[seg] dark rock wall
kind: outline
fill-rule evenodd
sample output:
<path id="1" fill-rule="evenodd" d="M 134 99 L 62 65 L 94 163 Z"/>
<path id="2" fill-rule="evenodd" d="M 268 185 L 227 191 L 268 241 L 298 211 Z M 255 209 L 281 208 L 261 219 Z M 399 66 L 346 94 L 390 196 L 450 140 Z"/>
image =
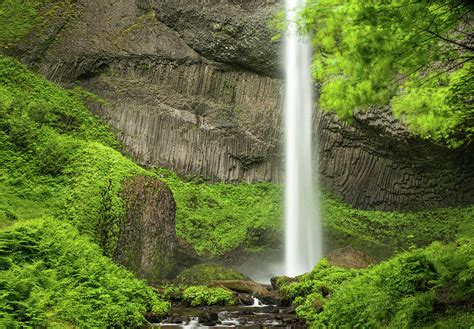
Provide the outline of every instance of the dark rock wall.
<path id="1" fill-rule="evenodd" d="M 43 44 L 33 35 L 27 37 L 25 43 L 9 51 L 51 79 L 66 85 L 76 83 L 100 95 L 110 103 L 106 106 L 97 106 L 92 109 L 115 127 L 128 152 L 141 164 L 165 166 L 187 175 L 200 175 L 210 179 L 228 181 L 282 181 L 281 152 L 281 121 L 282 87 L 279 50 L 282 45 L 269 41 L 274 32 L 268 27 L 267 20 L 282 7 L 278 0 L 133 0 L 77 0 L 74 16 L 57 15 Z M 474 202 L 474 148 L 454 151 L 410 137 L 402 123 L 395 121 L 385 109 L 358 115 L 353 126 L 343 123 L 330 114 L 315 111 L 314 123 L 320 143 L 319 151 L 320 177 L 323 184 L 350 204 L 364 209 L 415 209 L 468 204 Z"/>

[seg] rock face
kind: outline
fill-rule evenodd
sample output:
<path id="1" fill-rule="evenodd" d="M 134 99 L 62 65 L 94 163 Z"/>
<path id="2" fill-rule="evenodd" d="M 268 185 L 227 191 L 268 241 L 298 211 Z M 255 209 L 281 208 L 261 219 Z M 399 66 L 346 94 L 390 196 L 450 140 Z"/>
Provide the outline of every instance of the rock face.
<path id="1" fill-rule="evenodd" d="M 120 233 L 114 258 L 119 263 L 131 270 L 139 276 L 152 283 L 169 276 L 173 274 L 176 266 L 175 255 L 177 247 L 177 241 L 175 227 L 175 216 L 176 206 L 171 192 L 165 184 L 152 177 L 142 176 L 136 176 L 124 182 L 122 195 L 125 205 L 125 215 L 124 226 Z"/>
<path id="2" fill-rule="evenodd" d="M 212 180 L 233 181 L 282 181 L 281 152 L 281 110 L 283 85 L 280 71 L 279 44 L 270 40 L 273 33 L 267 22 L 282 6 L 277 0 L 135 0 L 76 0 L 74 15 L 58 13 L 41 38 L 29 35 L 23 43 L 7 52 L 18 57 L 52 80 L 66 85 L 75 83 L 98 94 L 108 101 L 108 105 L 95 106 L 93 110 L 115 127 L 127 150 L 139 163 L 151 166 L 165 166 L 187 175 L 200 175 Z M 319 152 L 314 158 L 320 163 L 321 183 L 349 203 L 359 208 L 388 210 L 401 209 L 416 209 L 469 204 L 474 202 L 474 146 L 455 151 L 419 140 L 409 135 L 405 127 L 385 110 L 374 110 L 357 116 L 354 125 L 343 123 L 331 114 L 316 111 L 314 123 L 320 143 Z"/>

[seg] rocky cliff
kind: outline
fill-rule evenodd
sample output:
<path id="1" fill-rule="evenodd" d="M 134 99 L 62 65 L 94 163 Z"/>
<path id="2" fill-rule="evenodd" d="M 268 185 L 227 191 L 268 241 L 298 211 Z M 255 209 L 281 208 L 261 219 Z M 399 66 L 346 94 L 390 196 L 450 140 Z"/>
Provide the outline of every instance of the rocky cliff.
<path id="1" fill-rule="evenodd" d="M 274 33 L 266 22 L 281 8 L 281 3 L 273 0 L 166 0 L 114 0 L 76 0 L 73 11 L 68 13 L 57 9 L 40 37 L 38 33 L 29 35 L 18 45 L 8 50 L 8 54 L 18 57 L 50 79 L 66 85 L 77 84 L 102 96 L 109 104 L 93 107 L 94 111 L 115 127 L 128 152 L 140 163 L 151 166 L 165 166 L 187 175 L 200 175 L 212 180 L 235 181 L 281 181 L 281 123 L 282 85 L 279 54 L 280 44 L 270 40 Z M 392 118 L 388 110 L 373 110 L 357 116 L 354 125 L 343 123 L 333 115 L 315 110 L 314 124 L 320 144 L 319 150 L 320 176 L 324 185 L 352 205 L 368 209 L 414 209 L 467 204 L 474 202 L 474 147 L 454 151 L 412 137 L 401 123 Z"/>

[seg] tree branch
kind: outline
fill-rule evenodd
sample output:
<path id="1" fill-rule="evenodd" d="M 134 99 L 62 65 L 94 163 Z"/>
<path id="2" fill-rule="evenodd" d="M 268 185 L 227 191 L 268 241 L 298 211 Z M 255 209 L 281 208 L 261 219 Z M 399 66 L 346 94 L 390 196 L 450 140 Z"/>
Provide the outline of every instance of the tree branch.
<path id="1" fill-rule="evenodd" d="M 456 45 L 460 47 L 468 50 L 472 52 L 474 52 L 474 48 L 469 46 L 450 39 L 448 39 L 432 31 L 428 30 L 425 31 L 440 39 L 449 43 L 455 44 Z"/>

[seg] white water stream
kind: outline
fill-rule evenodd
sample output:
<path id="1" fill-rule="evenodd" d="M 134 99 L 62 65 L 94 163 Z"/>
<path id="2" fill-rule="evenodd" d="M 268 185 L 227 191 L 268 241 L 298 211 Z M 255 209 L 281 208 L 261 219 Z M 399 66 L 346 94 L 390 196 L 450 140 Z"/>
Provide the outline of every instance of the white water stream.
<path id="1" fill-rule="evenodd" d="M 287 17 L 289 23 L 285 41 L 285 54 L 286 88 L 284 116 L 285 144 L 285 275 L 294 276 L 310 271 L 321 257 L 321 236 L 319 206 L 315 194 L 314 186 L 317 181 L 313 175 L 318 170 L 312 160 L 312 111 L 313 107 L 311 69 L 311 47 L 307 38 L 298 36 L 295 21 L 296 11 L 306 0 L 285 0 Z"/>

